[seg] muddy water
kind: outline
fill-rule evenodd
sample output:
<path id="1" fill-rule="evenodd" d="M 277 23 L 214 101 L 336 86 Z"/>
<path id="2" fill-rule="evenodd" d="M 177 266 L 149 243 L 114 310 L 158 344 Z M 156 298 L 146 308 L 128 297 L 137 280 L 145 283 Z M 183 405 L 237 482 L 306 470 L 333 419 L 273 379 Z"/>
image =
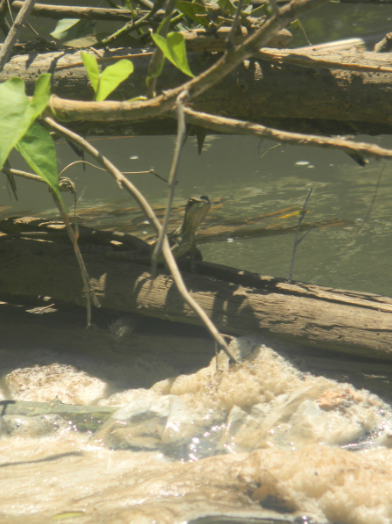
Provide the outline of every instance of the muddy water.
<path id="1" fill-rule="evenodd" d="M 242 221 L 292 206 L 302 207 L 309 192 L 313 189 L 304 223 L 310 224 L 329 219 L 342 219 L 342 226 L 314 230 L 298 248 L 293 278 L 322 285 L 391 295 L 392 286 L 389 276 L 389 263 L 391 256 L 392 213 L 390 203 L 392 195 L 392 169 L 390 163 L 386 163 L 378 188 L 377 184 L 384 164 L 373 160 L 365 167 L 360 167 L 344 153 L 303 147 L 282 146 L 271 150 L 275 143 L 247 137 L 228 137 L 208 137 L 202 156 L 198 155 L 195 139 L 189 139 L 182 156 L 175 204 L 183 204 L 192 195 L 206 194 L 212 199 L 223 199 L 225 203 L 218 213 L 224 221 L 231 217 Z M 277 235 L 254 239 L 236 239 L 202 246 L 204 259 L 253 271 L 288 278 L 295 234 Z M 174 137 L 132 138 L 97 140 L 93 142 L 124 171 L 140 171 L 154 168 L 159 175 L 166 177 L 169 170 L 174 143 Z M 79 164 L 64 173 L 75 181 L 79 196 L 79 208 L 96 207 L 113 202 L 112 209 L 125 208 L 136 205 L 105 173 L 86 166 L 85 173 Z M 11 205 L 13 211 L 36 211 L 53 207 L 45 187 L 32 183 L 21 183 L 18 202 L 11 201 L 4 187 L 0 205 Z M 164 205 L 166 197 L 165 183 L 150 174 L 128 176 L 146 195 L 154 205 Z M 76 159 L 66 144 L 60 144 L 58 148 L 60 166 Z M 124 223 L 129 227 L 125 216 L 117 220 L 112 215 L 105 225 L 114 225 L 120 229 Z M 392 141 L 389 137 L 369 139 L 385 147 L 390 147 Z M 279 221 L 280 226 L 295 226 L 298 219 L 292 217 Z M 68 198 L 68 204 L 72 207 L 72 200 Z M 357 140 L 369 140 L 368 136 Z"/>
<path id="2" fill-rule="evenodd" d="M 391 496 L 392 492 L 392 412 L 388 404 L 369 391 L 303 371 L 300 358 L 296 364 L 285 357 L 301 349 L 257 337 L 248 337 L 232 341 L 231 350 L 243 360 L 240 365 L 232 366 L 223 353 L 197 372 L 160 380 L 148 389 L 120 389 L 110 395 L 113 385 L 106 379 L 108 366 L 98 351 L 95 357 L 63 351 L 57 357 L 62 364 L 45 364 L 44 360 L 56 362 L 56 352 L 44 351 L 37 346 L 18 350 L 18 361 L 42 362 L 10 371 L 6 369 L 15 359 L 15 350 L 0 350 L 3 376 L 1 395 L 16 400 L 50 401 L 51 414 L 12 414 L 12 404 L 8 406 L 2 420 L 0 447 L 0 514 L 5 522 L 47 523 L 60 520 L 82 523 L 105 522 L 112 523 L 178 523 L 216 516 L 223 522 L 232 517 L 235 522 L 248 522 L 247 518 L 279 522 L 347 523 L 390 522 L 392 518 Z M 114 413 L 93 428 L 65 413 L 62 402 L 95 405 L 95 411 L 112 408 Z M 130 353 L 110 364 L 111 372 L 116 368 L 122 377 L 131 357 Z M 139 374 L 150 373 L 163 364 L 153 361 L 143 368 L 139 363 Z M 90 365 L 90 374 L 82 370 Z"/>

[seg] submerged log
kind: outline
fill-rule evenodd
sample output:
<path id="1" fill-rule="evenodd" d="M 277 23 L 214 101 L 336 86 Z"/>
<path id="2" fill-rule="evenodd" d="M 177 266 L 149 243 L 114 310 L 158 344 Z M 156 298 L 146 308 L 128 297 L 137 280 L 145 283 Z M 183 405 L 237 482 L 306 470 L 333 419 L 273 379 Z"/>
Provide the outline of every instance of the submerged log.
<path id="1" fill-rule="evenodd" d="M 196 274 L 183 273 L 185 282 L 192 295 L 205 310 L 221 331 L 235 335 L 242 335 L 257 332 L 267 333 L 316 347 L 374 358 L 392 359 L 392 299 L 377 295 L 339 290 L 301 283 L 289 283 L 285 280 L 255 274 L 209 263 L 200 263 Z M 126 261 L 109 259 L 101 254 L 84 254 L 93 287 L 102 305 L 118 311 L 136 313 L 201 326 L 200 318 L 184 302 L 170 276 L 161 273 L 152 281 L 147 267 Z M 81 305 L 85 303 L 82 280 L 71 247 L 48 242 L 28 240 L 3 240 L 0 244 L 0 255 L 2 259 L 2 269 L 0 277 L 0 293 L 35 296 L 44 295 Z"/>

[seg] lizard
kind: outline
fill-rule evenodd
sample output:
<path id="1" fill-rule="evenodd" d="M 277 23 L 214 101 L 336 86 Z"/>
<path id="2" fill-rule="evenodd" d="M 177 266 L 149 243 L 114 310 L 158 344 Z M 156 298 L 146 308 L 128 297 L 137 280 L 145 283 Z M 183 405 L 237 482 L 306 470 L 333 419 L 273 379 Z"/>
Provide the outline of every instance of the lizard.
<path id="1" fill-rule="evenodd" d="M 209 211 L 211 206 L 210 200 L 206 195 L 199 197 L 191 197 L 186 204 L 184 217 L 182 225 L 172 232 L 168 234 L 169 243 L 174 257 L 178 259 L 190 253 L 191 257 L 194 258 L 201 255 L 196 248 L 196 241 L 195 234 L 197 229 Z M 145 264 L 149 264 L 151 260 L 151 256 L 156 243 L 148 244 L 143 248 L 130 251 L 105 251 L 107 257 L 137 262 Z M 157 262 L 163 262 L 163 257 L 161 254 Z"/>

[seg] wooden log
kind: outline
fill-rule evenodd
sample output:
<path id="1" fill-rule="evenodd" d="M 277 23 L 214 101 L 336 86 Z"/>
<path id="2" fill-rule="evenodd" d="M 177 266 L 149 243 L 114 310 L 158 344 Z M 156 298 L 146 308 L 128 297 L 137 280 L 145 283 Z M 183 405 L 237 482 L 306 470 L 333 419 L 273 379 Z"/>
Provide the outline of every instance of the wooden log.
<path id="1" fill-rule="evenodd" d="M 246 61 L 217 85 L 192 102 L 195 109 L 209 113 L 225 115 L 282 129 L 325 134 L 364 133 L 375 134 L 392 132 L 392 123 L 389 116 L 392 111 L 392 76 L 389 53 L 354 52 L 302 51 L 269 52 L 265 49 L 260 56 Z M 58 53 L 16 56 L 8 63 L 0 74 L 0 82 L 17 75 L 25 80 L 28 94 L 32 94 L 35 81 L 41 73 L 52 72 L 52 92 L 60 97 L 81 100 L 92 100 L 93 94 L 78 52 Z M 136 71 L 113 93 L 113 98 L 125 100 L 145 93 L 145 80 L 150 57 L 148 50 L 123 48 L 99 51 L 102 65 L 109 65 L 118 57 L 127 57 L 133 61 Z M 89 122 L 69 123 L 70 127 L 87 134 L 175 134 L 175 122 L 165 118 L 144 122 L 128 122 L 124 119 L 109 123 Z M 186 76 L 167 63 L 159 80 L 159 89 L 169 89 L 179 85 L 186 80 Z M 194 54 L 189 56 L 190 67 L 195 74 L 199 74 L 215 62 L 216 55 Z M 323 68 L 323 63 L 330 61 L 346 63 L 356 67 L 356 71 Z M 283 62 L 271 63 L 271 54 Z M 289 59 L 297 59 L 296 63 L 285 63 Z"/>
<path id="2" fill-rule="evenodd" d="M 316 347 L 375 358 L 392 359 L 392 299 L 376 295 L 339 290 L 298 283 L 290 284 L 286 281 L 204 263 L 200 269 L 209 275 L 183 273 L 184 280 L 192 295 L 205 310 L 222 332 L 241 335 L 257 332 L 265 332 Z M 94 289 L 102 305 L 120 311 L 137 313 L 197 325 L 201 324 L 199 319 L 183 300 L 170 276 L 160 274 L 152 281 L 146 267 L 122 261 L 110 259 L 98 254 L 86 254 L 85 259 Z M 2 259 L 2 269 L 0 277 L 0 293 L 19 295 L 45 295 L 81 305 L 85 303 L 81 277 L 71 248 L 65 245 L 27 240 L 5 240 L 0 243 L 0 255 Z"/>

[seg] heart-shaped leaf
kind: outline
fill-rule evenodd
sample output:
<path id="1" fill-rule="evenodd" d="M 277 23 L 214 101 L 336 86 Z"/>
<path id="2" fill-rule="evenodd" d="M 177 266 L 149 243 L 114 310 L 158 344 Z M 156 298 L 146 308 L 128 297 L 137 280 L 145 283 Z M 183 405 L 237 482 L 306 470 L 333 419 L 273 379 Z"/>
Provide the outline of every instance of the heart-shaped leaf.
<path id="1" fill-rule="evenodd" d="M 96 58 L 92 54 L 81 52 L 81 57 L 84 65 L 86 69 L 91 83 L 95 93 L 97 93 L 99 85 L 99 78 L 100 74 Z"/>
<path id="2" fill-rule="evenodd" d="M 168 34 L 166 39 L 157 34 L 152 34 L 153 41 L 160 49 L 164 55 L 171 63 L 185 74 L 191 77 L 195 77 L 190 70 L 187 60 L 185 42 L 183 35 L 177 32 L 173 32 Z"/>
<path id="3" fill-rule="evenodd" d="M 50 35 L 57 40 L 69 40 L 88 35 L 93 32 L 94 26 L 94 22 L 90 20 L 70 19 L 65 19 L 59 20 L 54 31 Z"/>
<path id="4" fill-rule="evenodd" d="M 89 76 L 93 88 L 95 92 L 95 101 L 102 101 L 126 79 L 133 72 L 134 68 L 133 63 L 128 60 L 123 59 L 110 66 L 106 67 L 104 71 L 100 74 L 96 58 L 91 54 L 81 52 L 81 56 Z"/>
<path id="5" fill-rule="evenodd" d="M 25 85 L 22 79 L 14 77 L 0 85 L 0 169 L 2 168 L 11 151 L 25 134 L 35 120 L 43 111 L 49 102 L 50 94 L 50 74 L 44 74 L 39 77 L 36 82 L 34 95 L 31 102 L 25 93 Z"/>
<path id="6" fill-rule="evenodd" d="M 123 59 L 110 66 L 106 67 L 102 74 L 101 72 L 98 91 L 96 95 L 96 100 L 99 101 L 105 100 L 108 95 L 114 90 L 118 87 L 118 85 L 128 78 L 129 75 L 133 72 L 134 68 L 133 64 L 130 60 Z"/>
<path id="7" fill-rule="evenodd" d="M 15 147 L 34 171 L 53 189 L 65 208 L 60 192 L 59 185 L 56 152 L 52 137 L 46 129 L 36 122 L 34 123 Z"/>
<path id="8" fill-rule="evenodd" d="M 178 10 L 191 19 L 206 27 L 210 26 L 209 25 L 209 20 L 206 7 L 197 3 L 188 2 L 183 0 L 178 1 L 176 6 Z"/>

